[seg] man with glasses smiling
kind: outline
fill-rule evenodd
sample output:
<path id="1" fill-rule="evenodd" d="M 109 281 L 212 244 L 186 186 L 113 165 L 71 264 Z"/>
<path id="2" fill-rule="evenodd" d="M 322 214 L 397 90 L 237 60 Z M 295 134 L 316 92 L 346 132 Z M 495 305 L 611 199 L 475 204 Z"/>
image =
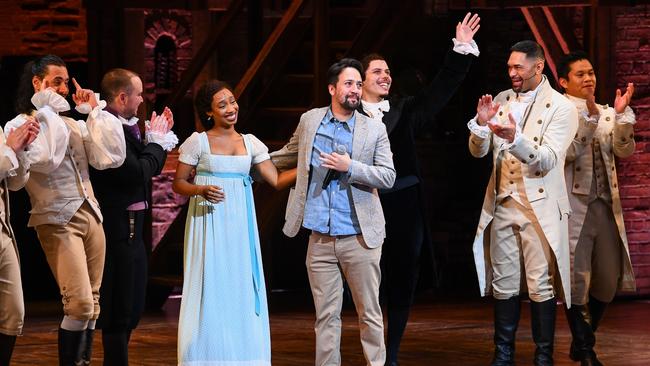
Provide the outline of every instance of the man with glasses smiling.
<path id="1" fill-rule="evenodd" d="M 521 41 L 512 46 L 507 66 L 512 88 L 502 92 L 493 100 L 490 94 L 479 98 L 476 116 L 467 124 L 470 129 L 469 150 L 474 157 L 482 157 L 493 151 L 493 170 L 487 189 L 474 244 L 474 253 L 481 295 L 485 296 L 491 291 L 495 301 L 495 349 L 492 366 L 514 365 L 515 335 L 520 315 L 520 295 L 527 291 L 531 304 L 531 324 L 533 339 L 536 345 L 534 365 L 552 365 L 557 297 L 562 298 L 570 306 L 570 278 L 568 232 L 568 216 L 570 212 L 564 177 L 565 154 L 577 129 L 577 112 L 572 104 L 552 88 L 543 71 L 545 61 L 543 49 L 534 41 Z"/>
<path id="2" fill-rule="evenodd" d="M 296 183 L 289 196 L 284 233 L 291 237 L 296 235 L 301 226 L 311 230 L 306 262 L 316 313 L 316 365 L 340 365 L 341 313 L 344 277 L 349 285 L 359 318 L 360 336 L 367 365 L 384 366 L 385 354 L 382 314 L 378 298 L 380 275 L 381 246 L 385 236 L 384 218 L 377 190 L 390 188 L 394 184 L 395 174 L 386 128 L 382 123 L 368 118 L 356 111 L 361 100 L 363 71 L 359 60 L 343 59 L 329 67 L 327 77 L 331 103 L 329 107 L 313 109 L 303 114 L 296 130 L 286 146 L 271 154 L 273 163 L 282 170 L 298 167 Z"/>

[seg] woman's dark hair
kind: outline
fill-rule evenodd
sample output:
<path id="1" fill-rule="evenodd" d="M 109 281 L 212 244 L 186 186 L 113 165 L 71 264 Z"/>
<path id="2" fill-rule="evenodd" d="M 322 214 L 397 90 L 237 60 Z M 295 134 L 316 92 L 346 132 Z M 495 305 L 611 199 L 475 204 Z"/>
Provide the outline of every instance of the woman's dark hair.
<path id="1" fill-rule="evenodd" d="M 32 83 L 33 76 L 37 76 L 40 78 L 44 78 L 47 73 L 48 66 L 53 65 L 66 67 L 65 61 L 58 56 L 49 54 L 31 61 L 26 64 L 23 70 L 16 95 L 15 107 L 16 113 L 20 114 L 23 113 L 27 114 L 31 113 L 34 109 L 31 99 L 34 94 L 34 89 Z"/>
<path id="2" fill-rule="evenodd" d="M 211 105 L 215 94 L 224 89 L 227 89 L 232 92 L 232 88 L 225 82 L 218 80 L 209 80 L 198 89 L 194 102 L 195 108 L 202 126 L 206 131 L 214 127 L 214 120 L 206 114 L 212 110 Z"/>

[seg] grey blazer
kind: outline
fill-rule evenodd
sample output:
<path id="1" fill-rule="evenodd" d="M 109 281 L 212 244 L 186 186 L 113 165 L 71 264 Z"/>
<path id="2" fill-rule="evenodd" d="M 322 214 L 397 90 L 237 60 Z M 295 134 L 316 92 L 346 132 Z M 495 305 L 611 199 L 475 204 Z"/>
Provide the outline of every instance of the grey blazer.
<path id="1" fill-rule="evenodd" d="M 363 238 L 369 248 L 380 247 L 385 237 L 385 221 L 377 190 L 392 188 L 396 175 L 386 129 L 383 123 L 374 121 L 355 111 L 355 125 L 353 133 L 351 174 L 349 180 L 354 209 L 359 221 Z M 299 124 L 290 140 L 282 149 L 271 153 L 272 160 L 278 169 L 285 170 L 297 167 L 297 177 L 295 187 L 291 189 L 287 206 L 283 231 L 288 237 L 294 237 L 298 232 L 302 224 L 308 186 L 311 155 L 316 132 L 329 107 L 311 109 L 302 115 Z"/>

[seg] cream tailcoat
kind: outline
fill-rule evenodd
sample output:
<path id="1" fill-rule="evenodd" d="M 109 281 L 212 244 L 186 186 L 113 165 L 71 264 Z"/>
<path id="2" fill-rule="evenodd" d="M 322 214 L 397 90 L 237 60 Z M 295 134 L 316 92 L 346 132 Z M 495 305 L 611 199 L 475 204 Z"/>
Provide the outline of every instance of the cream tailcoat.
<path id="1" fill-rule="evenodd" d="M 567 152 L 565 171 L 567 187 L 570 193 L 569 198 L 573 211 L 570 221 L 569 230 L 571 254 L 571 262 L 573 266 L 573 256 L 587 212 L 589 196 L 593 177 L 593 141 L 598 140 L 600 147 L 600 154 L 604 162 L 612 200 L 612 209 L 616 222 L 624 251 L 622 271 L 618 286 L 621 291 L 636 291 L 636 285 L 630 257 L 623 216 L 615 164 L 615 157 L 626 158 L 633 154 L 635 147 L 633 124 L 616 122 L 616 110 L 607 106 L 598 105 L 600 116 L 597 125 L 587 122 L 581 114 L 579 118 L 579 129 Z M 630 110 L 626 110 L 625 115 L 634 120 L 634 113 Z"/>
<path id="2" fill-rule="evenodd" d="M 552 89 L 548 81 L 544 77 L 523 126 L 521 139 L 509 148 L 509 152 L 521 161 L 522 172 L 526 195 L 552 249 L 556 259 L 565 302 L 570 306 L 570 259 L 568 225 L 570 207 L 566 189 L 564 174 L 565 154 L 577 130 L 577 109 L 564 96 Z M 489 226 L 494 216 L 496 201 L 496 178 L 499 174 L 503 154 L 498 148 L 504 140 L 491 133 L 489 137 L 484 139 L 472 133 L 469 140 L 469 150 L 474 157 L 484 157 L 491 149 L 493 153 L 493 170 L 487 188 L 480 218 L 473 245 L 474 255 L 481 295 L 485 296 L 491 292 L 492 274 L 489 248 L 490 244 Z M 515 100 L 516 94 L 511 89 L 499 93 L 494 100 L 501 105 L 496 117 L 501 124 L 507 123 L 510 102 Z"/>

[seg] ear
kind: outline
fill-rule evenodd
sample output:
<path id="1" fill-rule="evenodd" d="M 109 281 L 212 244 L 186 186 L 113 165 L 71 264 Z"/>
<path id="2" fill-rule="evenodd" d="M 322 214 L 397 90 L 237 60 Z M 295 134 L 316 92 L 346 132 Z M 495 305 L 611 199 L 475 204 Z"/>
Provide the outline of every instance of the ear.
<path id="1" fill-rule="evenodd" d="M 336 87 L 333 85 L 332 84 L 328 84 L 328 91 L 331 96 L 334 96 L 335 94 Z"/>
<path id="2" fill-rule="evenodd" d="M 558 81 L 561 87 L 565 89 L 567 89 L 568 84 L 568 80 L 562 77 L 560 77 Z"/>
<path id="3" fill-rule="evenodd" d="M 42 81 L 38 76 L 34 75 L 32 78 L 32 85 L 35 92 L 38 92 L 42 83 Z"/>
<path id="4" fill-rule="evenodd" d="M 536 71 L 540 74 L 542 73 L 544 66 L 544 61 L 541 61 L 536 64 Z"/>

